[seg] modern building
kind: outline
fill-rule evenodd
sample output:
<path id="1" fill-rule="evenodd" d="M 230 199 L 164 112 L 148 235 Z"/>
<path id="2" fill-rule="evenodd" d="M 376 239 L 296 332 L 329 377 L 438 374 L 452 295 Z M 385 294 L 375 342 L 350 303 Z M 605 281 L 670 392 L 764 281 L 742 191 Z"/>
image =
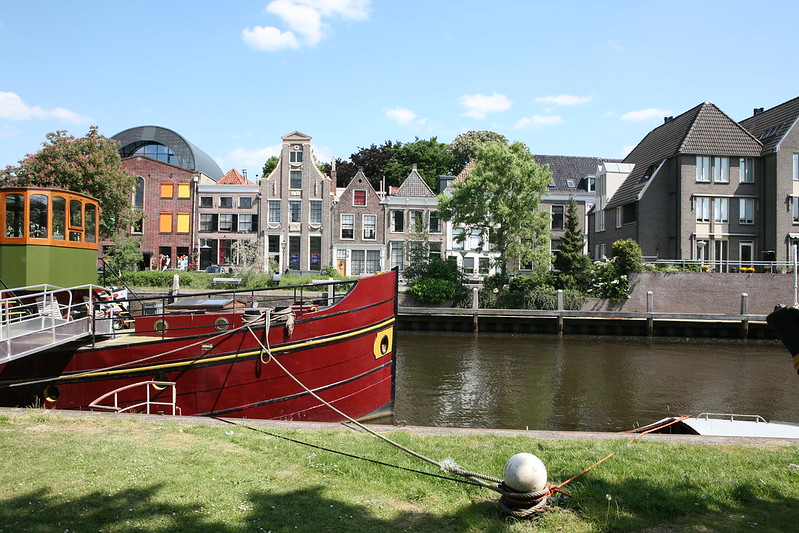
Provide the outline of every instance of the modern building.
<path id="1" fill-rule="evenodd" d="M 118 142 L 123 167 L 138 177 L 132 201 L 134 209 L 144 215 L 140 223 L 130 229 L 130 234 L 141 239 L 141 249 L 144 255 L 144 267 L 153 269 L 176 268 L 178 258 L 198 255 L 196 210 L 197 186 L 201 179 L 216 181 L 222 177 L 222 171 L 212 158 L 172 130 L 157 126 L 139 126 L 116 134 L 111 138 Z M 113 242 L 102 242 L 104 248 Z"/>

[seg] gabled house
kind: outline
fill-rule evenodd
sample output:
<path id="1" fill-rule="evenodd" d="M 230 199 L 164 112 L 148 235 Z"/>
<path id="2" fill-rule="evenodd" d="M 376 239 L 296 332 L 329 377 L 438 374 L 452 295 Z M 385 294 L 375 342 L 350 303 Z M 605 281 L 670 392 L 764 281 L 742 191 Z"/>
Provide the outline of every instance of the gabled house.
<path id="1" fill-rule="evenodd" d="M 592 221 L 589 225 L 591 250 L 604 249 L 609 256 L 612 243 L 619 239 L 632 239 L 638 242 L 645 257 L 694 260 L 727 268 L 731 260 L 743 265 L 755 259 L 757 251 L 763 249 L 766 228 L 763 202 L 766 178 L 760 157 L 764 144 L 745 128 L 730 118 L 711 102 L 705 102 L 676 117 L 666 117 L 663 124 L 651 131 L 624 160 L 632 169 L 613 194 L 596 201 L 602 208 L 591 213 Z"/>
<path id="2" fill-rule="evenodd" d="M 759 163 L 754 165 L 756 180 L 758 170 L 762 171 L 762 201 L 754 206 L 756 212 L 761 209 L 765 231 L 763 232 L 761 252 L 757 259 L 783 261 L 792 261 L 792 246 L 799 243 L 799 126 L 799 98 L 795 98 L 767 110 L 756 108 L 752 116 L 741 121 L 741 125 L 762 143 Z"/>
<path id="3" fill-rule="evenodd" d="M 426 247 L 427 256 L 443 258 L 446 241 L 443 224 L 438 214 L 438 202 L 437 197 L 418 172 L 416 164 L 414 164 L 410 173 L 400 186 L 384 199 L 385 205 L 385 215 L 382 223 L 386 229 L 386 244 L 388 248 L 388 268 L 398 267 L 401 271 L 407 265 L 411 247 L 419 246 Z"/>
<path id="4" fill-rule="evenodd" d="M 381 271 L 386 263 L 384 209 L 381 198 L 374 189 L 360 167 L 356 174 L 345 188 L 338 194 L 333 206 L 332 217 L 334 266 L 340 275 L 350 275 L 373 274 Z"/>
<path id="5" fill-rule="evenodd" d="M 316 167 L 311 146 L 311 137 L 296 130 L 282 137 L 282 146 L 278 164 L 272 172 L 261 180 L 260 189 L 262 204 L 260 221 L 265 244 L 264 256 L 278 266 L 278 271 L 319 272 L 333 262 L 331 255 L 332 245 L 332 225 L 330 219 L 335 188 L 334 182 Z"/>

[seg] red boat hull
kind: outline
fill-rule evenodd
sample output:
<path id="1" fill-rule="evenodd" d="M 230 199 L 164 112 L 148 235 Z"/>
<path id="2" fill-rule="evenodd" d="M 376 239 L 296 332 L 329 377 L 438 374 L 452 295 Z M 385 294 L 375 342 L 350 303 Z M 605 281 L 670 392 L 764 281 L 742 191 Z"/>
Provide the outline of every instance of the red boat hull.
<path id="1" fill-rule="evenodd" d="M 294 323 L 253 321 L 254 310 L 235 309 L 201 313 L 185 312 L 136 317 L 136 333 L 88 345 L 37 353 L 0 365 L 0 404 L 7 406 L 27 406 L 41 403 L 48 408 L 88 410 L 102 396 L 118 390 L 112 405 L 118 410 L 149 402 L 151 412 L 171 412 L 173 388 L 152 384 L 124 389 L 149 380 L 174 383 L 174 405 L 181 415 L 195 415 L 321 421 L 339 421 L 345 418 L 330 406 L 355 419 L 392 409 L 393 392 L 396 298 L 396 271 L 358 280 L 353 288 L 337 303 L 316 309 L 308 304 L 294 307 Z"/>

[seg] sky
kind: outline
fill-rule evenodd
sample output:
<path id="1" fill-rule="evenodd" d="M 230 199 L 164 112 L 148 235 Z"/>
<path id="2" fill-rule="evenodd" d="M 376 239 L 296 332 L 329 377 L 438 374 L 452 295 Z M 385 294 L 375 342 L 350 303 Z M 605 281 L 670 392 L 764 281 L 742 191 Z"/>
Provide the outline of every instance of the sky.
<path id="1" fill-rule="evenodd" d="M 94 124 L 108 137 L 134 126 L 156 125 L 172 129 L 215 159 L 224 171 L 248 169 L 250 179 L 258 176 L 266 159 L 279 153 L 282 136 L 295 130 L 310 135 L 317 160 L 347 159 L 361 148 L 390 141 L 412 142 L 418 137 L 448 143 L 464 131 L 489 129 L 526 144 L 534 154 L 622 158 L 667 116 L 675 116 L 709 100 L 737 122 L 759 107 L 769 108 L 799 96 L 795 29 L 799 3 L 787 1 L 746 2 L 734 0 L 613 1 L 341 0 L 238 0 L 231 2 L 204 0 L 70 1 L 0 0 L 0 169 L 38 150 L 49 132 L 63 130 L 80 137 Z"/>

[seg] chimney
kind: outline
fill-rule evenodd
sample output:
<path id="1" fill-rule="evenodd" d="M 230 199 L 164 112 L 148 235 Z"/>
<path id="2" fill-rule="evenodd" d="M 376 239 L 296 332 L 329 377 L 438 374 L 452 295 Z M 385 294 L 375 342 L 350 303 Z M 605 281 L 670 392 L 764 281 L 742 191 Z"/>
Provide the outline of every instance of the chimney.
<path id="1" fill-rule="evenodd" d="M 674 117 L 672 116 L 666 116 L 668 117 L 664 117 L 664 124 L 670 123 L 670 122 L 674 120 Z"/>
<path id="2" fill-rule="evenodd" d="M 247 169 L 242 169 L 242 174 L 246 181 L 247 177 Z"/>
<path id="3" fill-rule="evenodd" d="M 762 108 L 754 108 L 753 111 L 753 116 L 756 116 L 764 112 L 764 108 L 760 107 Z"/>

